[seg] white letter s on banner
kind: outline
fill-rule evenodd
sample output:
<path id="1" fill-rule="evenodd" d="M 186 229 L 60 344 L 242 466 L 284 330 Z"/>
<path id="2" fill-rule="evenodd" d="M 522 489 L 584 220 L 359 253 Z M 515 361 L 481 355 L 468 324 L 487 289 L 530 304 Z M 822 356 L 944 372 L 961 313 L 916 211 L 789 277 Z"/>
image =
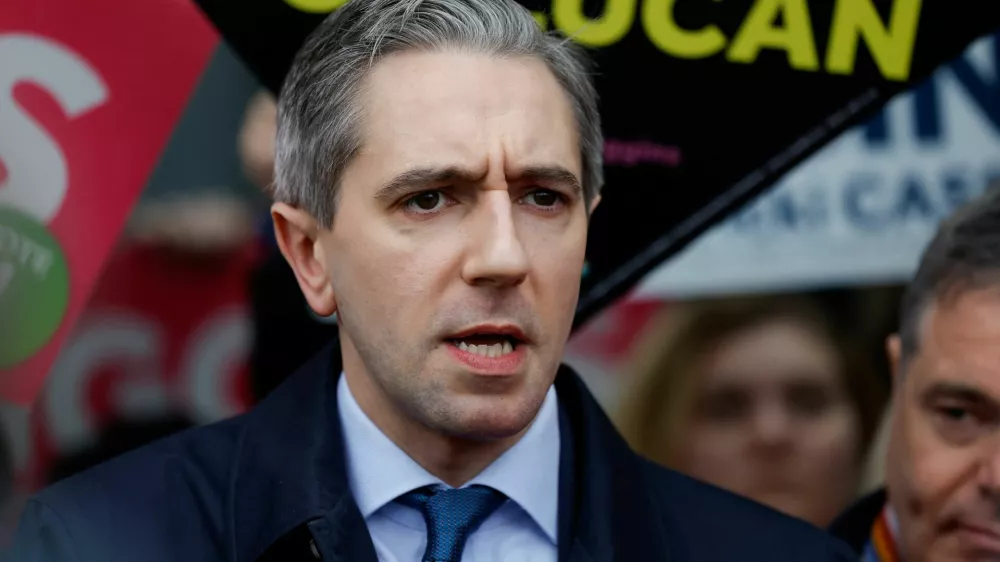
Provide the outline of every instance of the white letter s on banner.
<path id="1" fill-rule="evenodd" d="M 28 114 L 16 104 L 13 95 L 14 86 L 22 81 L 37 83 L 56 99 L 69 118 L 73 118 L 105 102 L 109 94 L 106 86 L 96 71 L 75 53 L 43 37 L 21 34 L 0 34 L 0 157 L 8 171 L 8 176 L 0 186 L 0 205 L 17 209 L 46 224 L 58 213 L 66 194 L 69 179 L 66 159 L 57 142 Z"/>

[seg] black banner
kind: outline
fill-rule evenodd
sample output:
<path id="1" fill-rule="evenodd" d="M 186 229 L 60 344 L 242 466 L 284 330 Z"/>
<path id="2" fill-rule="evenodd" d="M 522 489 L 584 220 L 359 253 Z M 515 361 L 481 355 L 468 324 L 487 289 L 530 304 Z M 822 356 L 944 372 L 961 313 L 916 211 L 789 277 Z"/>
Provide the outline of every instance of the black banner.
<path id="1" fill-rule="evenodd" d="M 773 184 L 780 176 L 848 128 L 870 116 L 891 97 L 923 80 L 937 67 L 960 54 L 970 42 L 1000 27 L 1000 1 L 984 0 L 521 0 L 545 29 L 559 29 L 590 48 L 598 67 L 597 84 L 605 133 L 606 183 L 602 202 L 592 220 L 586 268 L 576 322 L 577 327 L 701 233 Z M 227 40 L 268 87 L 277 92 L 296 51 L 312 28 L 346 0 L 196 0 Z"/>

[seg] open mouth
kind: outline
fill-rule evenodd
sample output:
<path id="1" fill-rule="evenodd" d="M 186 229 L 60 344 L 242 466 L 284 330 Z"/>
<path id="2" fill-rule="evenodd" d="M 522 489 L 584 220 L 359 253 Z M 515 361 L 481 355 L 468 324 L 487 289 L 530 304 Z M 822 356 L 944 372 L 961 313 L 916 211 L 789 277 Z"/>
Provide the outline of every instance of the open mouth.
<path id="1" fill-rule="evenodd" d="M 474 334 L 448 340 L 462 351 L 488 358 L 502 357 L 513 353 L 519 346 L 523 345 L 523 341 L 515 336 L 506 334 Z"/>

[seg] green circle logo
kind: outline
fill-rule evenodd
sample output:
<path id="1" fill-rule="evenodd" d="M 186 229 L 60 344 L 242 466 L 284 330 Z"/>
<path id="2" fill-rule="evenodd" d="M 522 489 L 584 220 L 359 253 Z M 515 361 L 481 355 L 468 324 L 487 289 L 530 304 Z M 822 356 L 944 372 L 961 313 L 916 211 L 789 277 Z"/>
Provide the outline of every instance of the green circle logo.
<path id="1" fill-rule="evenodd" d="M 36 220 L 13 209 L 0 207 L 0 369 L 11 367 L 31 357 L 46 344 L 59 327 L 65 314 L 69 298 L 69 272 L 61 247 L 44 226 Z"/>

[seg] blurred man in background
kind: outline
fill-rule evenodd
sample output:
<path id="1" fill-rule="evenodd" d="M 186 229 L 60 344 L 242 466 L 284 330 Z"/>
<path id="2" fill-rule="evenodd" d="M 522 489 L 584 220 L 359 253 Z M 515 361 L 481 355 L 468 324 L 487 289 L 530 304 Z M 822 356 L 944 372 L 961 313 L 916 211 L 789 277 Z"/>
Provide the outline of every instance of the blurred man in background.
<path id="1" fill-rule="evenodd" d="M 854 547 L 861 561 L 946 562 L 1000 560 L 1000 189 L 995 187 L 945 220 L 927 249 L 904 298 L 899 334 L 890 337 L 887 345 L 894 372 L 893 406 L 886 464 L 886 489 L 863 500 L 833 525 L 833 532 Z"/>
<path id="2" fill-rule="evenodd" d="M 814 526 L 647 462 L 630 451 L 576 375 L 560 363 L 576 309 L 589 225 L 603 182 L 601 124 L 586 59 L 569 40 L 544 34 L 528 10 L 512 0 L 352 0 L 323 22 L 297 55 L 280 97 L 273 215 L 279 244 L 310 307 L 322 318 L 337 314 L 342 349 L 326 348 L 244 417 L 180 434 L 68 479 L 41 493 L 26 510 L 14 553 L 15 560 L 160 561 L 176 560 L 499 561 L 609 560 L 695 562 L 763 561 L 845 561 L 845 548 Z"/>
<path id="3" fill-rule="evenodd" d="M 270 215 L 263 216 L 258 232 L 260 252 L 259 260 L 249 276 L 248 291 L 252 328 L 252 340 L 249 364 L 250 391 L 254 402 L 259 402 L 305 362 L 337 338 L 338 333 L 335 317 L 319 317 L 310 307 L 299 288 L 293 271 L 279 249 Z M 265 192 L 271 194 L 274 180 L 275 140 L 277 133 L 277 101 L 268 91 L 259 91 L 248 103 L 238 142 L 238 149 L 246 176 Z"/>
<path id="4" fill-rule="evenodd" d="M 271 93 L 262 89 L 252 97 L 247 105 L 242 126 L 238 138 L 238 150 L 245 174 L 253 183 L 266 192 L 270 193 L 274 179 L 275 146 L 277 131 L 277 101 Z"/>

